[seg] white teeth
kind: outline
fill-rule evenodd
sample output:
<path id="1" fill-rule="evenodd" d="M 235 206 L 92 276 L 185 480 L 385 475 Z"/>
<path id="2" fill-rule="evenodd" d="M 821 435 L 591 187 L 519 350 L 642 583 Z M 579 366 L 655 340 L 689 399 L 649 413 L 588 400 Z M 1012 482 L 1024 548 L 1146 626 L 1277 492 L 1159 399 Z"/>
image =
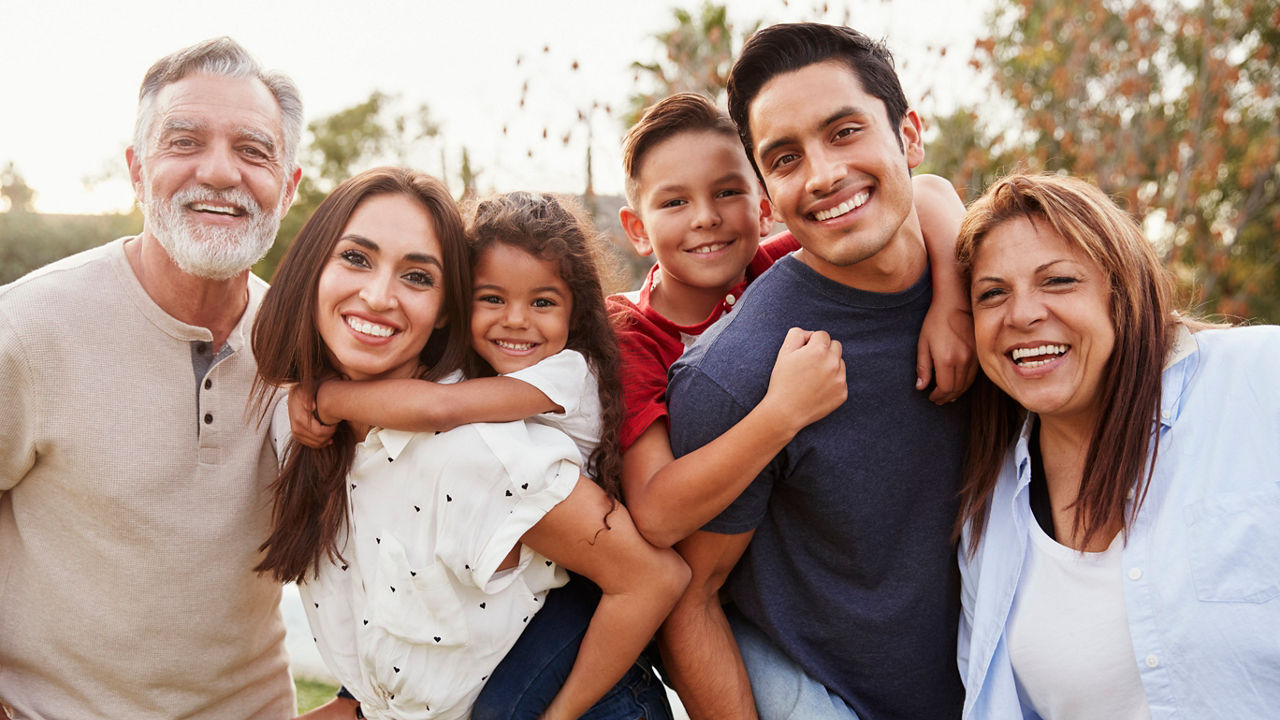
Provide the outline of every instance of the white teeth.
<path id="1" fill-rule="evenodd" d="M 532 349 L 536 344 L 531 342 L 525 343 L 515 343 L 507 341 L 495 340 L 495 344 L 502 348 L 514 351 L 526 351 Z"/>
<path id="2" fill-rule="evenodd" d="M 197 202 L 190 205 L 191 210 L 206 212 L 235 216 L 243 215 L 243 211 L 238 208 L 233 207 L 209 205 L 204 203 Z"/>
<path id="3" fill-rule="evenodd" d="M 393 328 L 364 321 L 351 316 L 344 317 L 347 324 L 353 329 L 361 333 L 378 337 L 388 337 L 394 334 L 395 330 Z"/>
<path id="4" fill-rule="evenodd" d="M 726 242 L 727 243 L 715 243 L 691 249 L 689 252 L 696 254 L 708 254 L 722 249 L 728 246 L 730 244 Z"/>
<path id="5" fill-rule="evenodd" d="M 1041 360 L 1029 361 L 1023 361 L 1023 358 L 1047 356 L 1060 356 L 1068 350 L 1069 346 L 1064 344 L 1055 344 L 1051 345 L 1042 345 L 1037 347 L 1017 348 L 1013 349 L 1010 354 L 1012 361 L 1024 367 L 1037 367 L 1052 361 L 1053 357 Z"/>
<path id="6" fill-rule="evenodd" d="M 814 212 L 814 215 L 817 220 L 822 221 L 842 215 L 862 206 L 869 199 L 869 191 L 862 191 L 852 198 L 837 206 L 827 210 Z"/>

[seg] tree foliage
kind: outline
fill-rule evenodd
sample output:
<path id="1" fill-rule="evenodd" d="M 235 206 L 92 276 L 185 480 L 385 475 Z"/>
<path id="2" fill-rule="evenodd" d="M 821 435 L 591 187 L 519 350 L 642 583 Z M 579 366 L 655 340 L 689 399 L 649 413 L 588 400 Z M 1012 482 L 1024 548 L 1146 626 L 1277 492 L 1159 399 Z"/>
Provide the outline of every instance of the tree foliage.
<path id="1" fill-rule="evenodd" d="M 276 266 L 303 226 L 320 203 L 339 183 L 358 172 L 381 163 L 405 164 L 413 146 L 438 137 L 439 128 L 425 103 L 408 112 L 394 112 L 396 97 L 374 90 L 367 99 L 311 122 L 307 127 L 308 141 L 299 159 L 304 169 L 293 206 L 282 220 L 280 230 L 271 250 L 253 269 L 260 277 L 271 278 Z"/>
<path id="2" fill-rule="evenodd" d="M 723 106 L 726 82 L 737 50 L 760 25 L 758 20 L 738 34 L 728 19 L 726 5 L 704 1 L 696 13 L 680 8 L 673 8 L 674 28 L 654 34 L 664 56 L 652 62 L 632 62 L 636 84 L 646 88 L 632 95 L 629 102 L 629 110 L 622 118 L 625 127 L 629 127 L 637 121 L 645 108 L 667 95 L 685 91 L 700 92 Z"/>
<path id="3" fill-rule="evenodd" d="M 1277 121 L 1280 68 L 1275 57 L 1280 43 L 1280 9 L 1275 0 L 1127 0 L 1001 0 L 993 16 L 993 35 L 978 42 L 973 64 L 988 74 L 1015 121 L 997 132 L 971 108 L 939 121 L 930 168 L 949 177 L 972 198 L 991 178 L 1011 168 L 1013 158 L 1024 169 L 1068 172 L 1090 179 L 1123 203 L 1142 223 L 1195 304 L 1214 313 L 1280 322 L 1280 126 Z"/>

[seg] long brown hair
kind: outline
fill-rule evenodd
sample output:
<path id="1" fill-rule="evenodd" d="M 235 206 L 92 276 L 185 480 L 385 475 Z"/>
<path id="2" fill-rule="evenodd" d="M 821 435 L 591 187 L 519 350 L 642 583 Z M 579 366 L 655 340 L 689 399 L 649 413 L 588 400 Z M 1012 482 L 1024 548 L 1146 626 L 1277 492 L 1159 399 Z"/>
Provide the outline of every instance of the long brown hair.
<path id="1" fill-rule="evenodd" d="M 961 225 L 956 253 L 967 280 L 972 282 L 972 267 L 986 234 L 1003 223 L 1022 217 L 1047 223 L 1067 244 L 1083 252 L 1102 269 L 1109 281 L 1111 318 L 1116 344 L 1105 366 L 1099 395 L 1106 400 L 1090 441 L 1075 507 L 1074 528 L 1086 546 L 1103 529 L 1132 522 L 1146 494 L 1157 450 L 1158 433 L 1153 433 L 1160 405 L 1162 368 L 1176 328 L 1172 313 L 1172 281 L 1135 221 L 1094 185 L 1067 176 L 1014 174 L 996 182 L 969 209 Z M 976 551 L 985 523 L 988 507 L 1006 452 L 1017 436 L 1026 411 L 980 372 L 972 391 L 970 437 L 956 533 L 968 522 L 972 522 L 968 553 Z M 1130 490 L 1136 495 L 1128 514 L 1125 510 Z"/>
<path id="2" fill-rule="evenodd" d="M 278 387 L 295 383 L 308 388 L 336 371 L 316 326 L 318 280 L 352 214 L 363 201 L 374 195 L 401 195 L 420 202 L 431 215 L 442 252 L 445 326 L 431 335 L 421 355 L 429 379 L 437 379 L 461 367 L 467 350 L 470 280 L 463 226 L 458 209 L 443 183 L 425 174 L 407 169 L 384 167 L 365 171 L 343 182 L 322 202 L 300 232 L 279 265 L 252 327 L 252 348 L 259 367 L 252 396 L 263 409 Z M 273 487 L 273 531 L 260 548 L 266 556 L 254 570 L 270 573 L 282 582 L 301 582 L 317 572 L 322 559 L 337 560 L 347 515 L 347 496 L 344 485 L 354 457 L 355 436 L 345 422 L 337 427 L 330 446 L 316 450 L 291 443 L 282 470 Z"/>
<path id="3" fill-rule="evenodd" d="M 483 200 L 476 205 L 469 227 L 472 267 L 486 249 L 498 243 L 514 247 L 555 265 L 560 277 L 571 290 L 572 307 L 566 348 L 579 351 L 596 371 L 602 412 L 602 435 L 584 470 L 615 500 L 621 500 L 621 454 L 619 434 L 623 411 L 618 343 L 607 311 L 600 272 L 608 267 L 603 245 L 584 218 L 572 207 L 552 196 L 525 192 L 514 192 Z M 492 368 L 480 367 L 481 374 L 492 374 Z"/>

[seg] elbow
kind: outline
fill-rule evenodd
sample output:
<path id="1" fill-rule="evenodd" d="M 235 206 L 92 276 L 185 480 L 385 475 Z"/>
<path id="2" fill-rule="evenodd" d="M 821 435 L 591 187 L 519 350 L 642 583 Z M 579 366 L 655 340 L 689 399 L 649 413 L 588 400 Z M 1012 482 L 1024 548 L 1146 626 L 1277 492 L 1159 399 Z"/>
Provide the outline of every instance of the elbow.
<path id="1" fill-rule="evenodd" d="M 679 531 L 664 523 L 650 521 L 648 515 L 636 514 L 636 521 L 637 529 L 647 542 L 657 548 L 665 550 L 671 548 L 684 537 Z"/>
<path id="2" fill-rule="evenodd" d="M 628 506 L 637 530 L 648 543 L 659 549 L 669 549 L 688 535 L 684 528 L 676 527 L 669 521 L 670 513 L 664 512 L 662 508 L 653 506 L 643 498 L 638 498 L 633 501 L 629 501 Z"/>

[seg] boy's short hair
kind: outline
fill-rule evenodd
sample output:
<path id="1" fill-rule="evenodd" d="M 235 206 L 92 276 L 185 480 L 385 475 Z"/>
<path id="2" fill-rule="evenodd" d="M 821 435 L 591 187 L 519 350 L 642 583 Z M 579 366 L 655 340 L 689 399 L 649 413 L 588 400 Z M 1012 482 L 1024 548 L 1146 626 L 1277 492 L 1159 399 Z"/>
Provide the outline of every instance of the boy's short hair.
<path id="1" fill-rule="evenodd" d="M 628 204 L 633 208 L 638 208 L 639 198 L 639 174 L 645 155 L 659 143 L 679 133 L 701 131 L 720 133 L 732 138 L 737 137 L 737 130 L 727 114 L 702 94 L 690 92 L 681 92 L 667 97 L 646 108 L 642 116 L 627 132 L 623 141 L 623 159 L 625 175 L 625 192 Z"/>
<path id="2" fill-rule="evenodd" d="M 896 129 L 909 108 L 895 69 L 892 55 L 887 46 L 852 28 L 815 23 L 776 24 L 758 31 L 747 40 L 730 73 L 727 84 L 728 109 L 752 166 L 760 177 L 753 153 L 753 139 L 748 120 L 750 103 L 773 77 L 825 61 L 834 60 L 845 63 L 858 78 L 864 90 L 884 103 L 889 122 Z"/>

